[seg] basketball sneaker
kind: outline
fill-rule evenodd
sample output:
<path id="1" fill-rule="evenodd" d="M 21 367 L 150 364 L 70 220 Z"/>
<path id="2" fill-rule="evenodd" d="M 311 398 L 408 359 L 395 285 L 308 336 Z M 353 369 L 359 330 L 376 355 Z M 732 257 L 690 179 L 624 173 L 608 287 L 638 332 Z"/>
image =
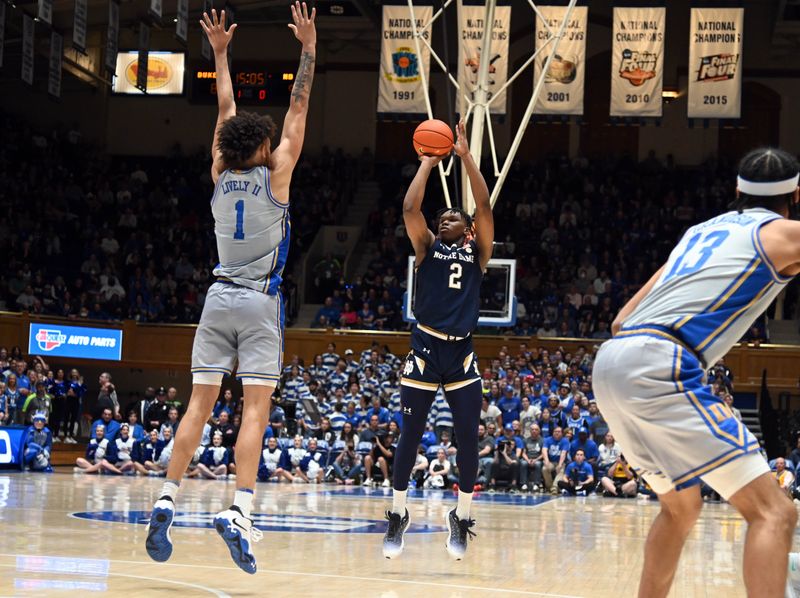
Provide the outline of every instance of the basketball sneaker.
<path id="1" fill-rule="evenodd" d="M 475 524 L 475 519 L 459 519 L 454 508 L 449 512 L 447 517 L 448 537 L 446 543 L 446 547 L 449 555 L 455 560 L 460 560 L 464 557 L 467 547 L 468 540 L 476 535 L 471 529 Z"/>
<path id="2" fill-rule="evenodd" d="M 252 544 L 261 540 L 263 536 L 262 532 L 253 526 L 253 520 L 244 516 L 239 507 L 233 505 L 228 509 L 217 514 L 214 520 L 214 525 L 217 532 L 227 544 L 234 563 L 244 571 L 250 574 L 255 574 L 257 570 L 256 560 L 252 550 Z"/>
<path id="3" fill-rule="evenodd" d="M 787 579 L 785 593 L 785 598 L 800 598 L 800 553 L 789 553 Z"/>
<path id="4" fill-rule="evenodd" d="M 173 500 L 168 496 L 163 496 L 156 501 L 153 507 L 147 531 L 146 548 L 148 555 L 154 560 L 158 562 L 164 562 L 168 560 L 172 554 L 173 546 L 170 535 L 170 530 L 174 517 L 175 505 Z"/>
<path id="5" fill-rule="evenodd" d="M 383 547 L 384 558 L 391 559 L 399 557 L 402 553 L 404 546 L 404 533 L 409 526 L 410 522 L 409 514 L 407 509 L 402 517 L 398 514 L 390 511 L 386 511 L 386 518 L 388 525 L 384 538 Z"/>

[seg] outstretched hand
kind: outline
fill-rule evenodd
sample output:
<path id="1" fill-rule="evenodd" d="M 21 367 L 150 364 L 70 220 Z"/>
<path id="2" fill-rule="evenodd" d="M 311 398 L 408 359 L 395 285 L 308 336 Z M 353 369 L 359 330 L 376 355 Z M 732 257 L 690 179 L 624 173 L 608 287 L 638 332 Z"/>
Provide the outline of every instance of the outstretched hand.
<path id="1" fill-rule="evenodd" d="M 309 15 L 306 2 L 302 2 L 296 1 L 291 7 L 293 23 L 287 26 L 293 31 L 296 38 L 304 45 L 316 45 L 316 33 L 315 24 L 316 8 L 312 9 L 310 16 Z"/>
<path id="2" fill-rule="evenodd" d="M 219 18 L 215 9 L 211 10 L 211 17 L 204 11 L 202 20 L 200 20 L 200 24 L 207 36 L 210 44 L 215 53 L 223 52 L 232 40 L 233 34 L 238 24 L 232 24 L 226 31 L 225 26 L 226 17 L 224 9 L 221 12 Z"/>
<path id="3" fill-rule="evenodd" d="M 420 154 L 419 159 L 421 163 L 432 168 L 436 167 L 440 162 L 444 159 L 445 155 L 439 155 L 437 156 L 424 154 Z"/>
<path id="4" fill-rule="evenodd" d="M 464 122 L 462 118 L 456 126 L 457 137 L 453 149 L 456 154 L 457 155 L 462 158 L 469 153 L 469 148 L 466 136 L 466 134 Z"/>

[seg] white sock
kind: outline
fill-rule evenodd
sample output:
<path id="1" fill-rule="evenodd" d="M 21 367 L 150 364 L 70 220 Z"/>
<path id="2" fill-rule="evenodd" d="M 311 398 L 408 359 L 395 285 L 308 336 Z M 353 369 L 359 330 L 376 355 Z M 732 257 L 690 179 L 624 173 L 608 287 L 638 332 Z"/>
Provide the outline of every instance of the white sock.
<path id="1" fill-rule="evenodd" d="M 254 495 L 254 491 L 246 488 L 241 488 L 236 490 L 233 505 L 238 507 L 245 517 L 250 518 L 251 516 L 252 503 Z"/>
<path id="2" fill-rule="evenodd" d="M 393 491 L 393 495 L 392 512 L 401 515 L 401 517 L 404 516 L 406 509 L 406 500 L 407 490 L 402 491 L 394 489 Z"/>
<path id="3" fill-rule="evenodd" d="M 473 494 L 464 492 L 459 489 L 458 497 L 458 501 L 456 509 L 456 515 L 460 520 L 469 519 L 470 510 Z"/>
<path id="4" fill-rule="evenodd" d="M 166 480 L 162 486 L 161 492 L 159 497 L 167 496 L 171 498 L 174 504 L 179 488 L 179 481 L 171 480 Z"/>

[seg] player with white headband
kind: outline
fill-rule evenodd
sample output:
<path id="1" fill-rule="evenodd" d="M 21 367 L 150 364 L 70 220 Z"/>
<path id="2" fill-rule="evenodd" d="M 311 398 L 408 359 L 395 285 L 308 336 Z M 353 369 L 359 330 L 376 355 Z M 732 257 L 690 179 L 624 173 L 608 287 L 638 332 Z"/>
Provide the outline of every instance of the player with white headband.
<path id="1" fill-rule="evenodd" d="M 777 485 L 755 437 L 708 386 L 705 372 L 734 346 L 792 278 L 800 272 L 800 223 L 788 219 L 799 198 L 800 165 L 793 156 L 779 149 L 763 148 L 747 154 L 740 164 L 736 198 L 728 212 L 689 228 L 666 262 L 621 310 L 612 326 L 614 337 L 600 348 L 595 364 L 593 382 L 598 404 L 635 471 L 643 476 L 659 497 L 662 510 L 653 523 L 645 546 L 645 559 L 638 596 L 656 598 L 668 595 L 683 546 L 701 511 L 700 481 L 711 486 L 742 514 L 749 524 L 744 547 L 744 578 L 749 596 L 774 596 L 793 595 L 786 584 L 787 561 L 797 516 L 794 506 Z M 800 569 L 800 559 L 792 555 L 793 568 Z"/>

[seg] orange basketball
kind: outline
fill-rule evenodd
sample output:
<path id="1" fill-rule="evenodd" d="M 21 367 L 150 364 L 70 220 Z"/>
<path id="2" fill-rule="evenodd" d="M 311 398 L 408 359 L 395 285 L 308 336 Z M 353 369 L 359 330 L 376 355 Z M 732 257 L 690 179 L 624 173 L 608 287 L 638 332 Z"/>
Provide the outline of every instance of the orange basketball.
<path id="1" fill-rule="evenodd" d="M 454 138 L 452 130 L 445 122 L 435 119 L 423 121 L 416 129 L 413 136 L 413 142 L 414 148 L 418 155 L 425 155 L 436 156 L 448 154 L 452 149 L 454 144 Z"/>

